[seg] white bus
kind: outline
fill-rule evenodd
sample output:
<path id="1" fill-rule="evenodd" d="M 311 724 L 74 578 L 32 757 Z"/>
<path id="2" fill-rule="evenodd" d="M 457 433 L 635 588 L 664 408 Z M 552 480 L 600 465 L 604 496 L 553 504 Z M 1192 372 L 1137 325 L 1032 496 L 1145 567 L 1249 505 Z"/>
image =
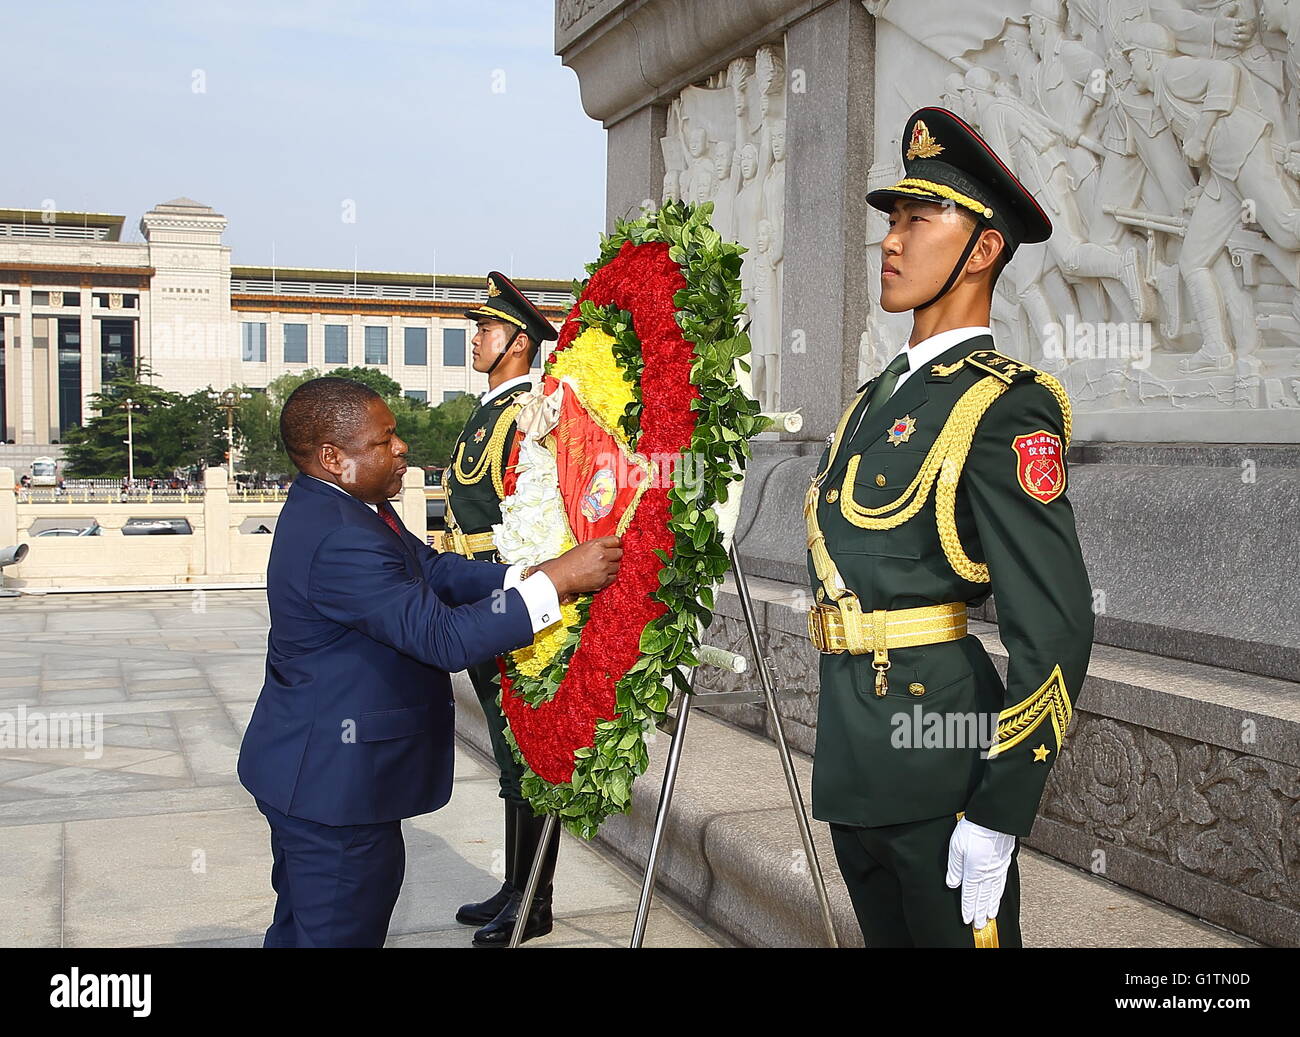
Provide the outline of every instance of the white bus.
<path id="1" fill-rule="evenodd" d="M 57 484 L 58 464 L 55 458 L 46 456 L 34 458 L 30 466 L 31 486 L 47 486 L 52 487 Z"/>

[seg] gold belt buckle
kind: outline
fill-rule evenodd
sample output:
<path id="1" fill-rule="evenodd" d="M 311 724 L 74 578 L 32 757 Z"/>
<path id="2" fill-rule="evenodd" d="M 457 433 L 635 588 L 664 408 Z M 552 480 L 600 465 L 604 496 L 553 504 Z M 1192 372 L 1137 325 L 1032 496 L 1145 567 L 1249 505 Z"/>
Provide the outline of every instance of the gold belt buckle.
<path id="1" fill-rule="evenodd" d="M 831 619 L 833 614 L 838 614 L 838 610 L 832 605 L 816 605 L 809 610 L 808 619 L 809 635 L 815 647 L 821 652 L 827 654 L 843 654 L 844 648 L 834 646 L 833 633 L 831 629 Z"/>

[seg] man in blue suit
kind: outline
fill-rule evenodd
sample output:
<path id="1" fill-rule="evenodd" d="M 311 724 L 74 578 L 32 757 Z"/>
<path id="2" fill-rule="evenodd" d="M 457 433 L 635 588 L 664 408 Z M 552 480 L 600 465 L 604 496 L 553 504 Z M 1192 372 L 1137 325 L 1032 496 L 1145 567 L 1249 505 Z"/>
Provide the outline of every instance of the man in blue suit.
<path id="1" fill-rule="evenodd" d="M 454 711 L 449 674 L 519 648 L 559 618 L 559 600 L 597 591 L 614 580 L 622 551 L 615 536 L 590 541 L 535 567 L 510 567 L 434 552 L 404 528 L 388 501 L 401 488 L 407 445 L 397 436 L 393 415 L 381 397 L 359 382 L 324 377 L 304 383 L 287 400 L 280 419 L 281 439 L 299 471 L 277 523 L 266 579 L 271 620 L 265 679 L 241 747 L 237 772 L 270 824 L 276 907 L 264 946 L 382 946 L 405 871 L 401 819 L 439 809 L 451 798 Z"/>

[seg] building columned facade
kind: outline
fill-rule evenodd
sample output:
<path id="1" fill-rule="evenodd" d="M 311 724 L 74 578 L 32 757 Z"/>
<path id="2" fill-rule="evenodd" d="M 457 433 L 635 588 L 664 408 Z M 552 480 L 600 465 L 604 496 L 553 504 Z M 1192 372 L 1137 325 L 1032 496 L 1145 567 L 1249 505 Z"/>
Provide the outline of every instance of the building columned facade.
<path id="1" fill-rule="evenodd" d="M 92 415 L 90 399 L 119 368 L 142 364 L 160 387 L 182 393 L 241 385 L 258 390 L 285 373 L 370 365 L 397 381 L 407 395 L 433 404 L 486 389 L 486 377 L 472 370 L 469 344 L 474 328 L 461 311 L 482 297 L 484 277 L 231 265 L 231 248 L 221 240 L 228 220 L 208 206 L 184 197 L 157 205 L 140 219 L 142 242 L 123 242 L 121 215 L 45 210 L 0 209 L 0 442 L 32 445 L 61 443 L 65 430 Z M 519 278 L 516 284 L 553 321 L 561 320 L 572 301 L 568 281 Z"/>

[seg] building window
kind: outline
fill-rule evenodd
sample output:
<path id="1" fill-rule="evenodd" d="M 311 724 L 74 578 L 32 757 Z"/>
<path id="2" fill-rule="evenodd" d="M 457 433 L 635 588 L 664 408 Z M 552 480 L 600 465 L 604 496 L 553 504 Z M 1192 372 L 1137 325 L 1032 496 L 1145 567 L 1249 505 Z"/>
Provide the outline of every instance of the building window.
<path id="1" fill-rule="evenodd" d="M 443 328 L 443 365 L 449 367 L 463 367 L 465 363 L 465 349 L 466 333 L 464 328 Z"/>
<path id="2" fill-rule="evenodd" d="M 428 397 L 427 391 L 419 390 L 406 390 L 404 395 L 408 398 L 423 403 L 427 403 Z"/>
<path id="3" fill-rule="evenodd" d="M 405 353 L 405 364 L 409 366 L 427 366 L 427 347 L 428 329 L 421 327 L 406 327 L 404 331 Z"/>
<path id="4" fill-rule="evenodd" d="M 102 320 L 100 324 L 101 379 L 104 383 L 129 374 L 135 369 L 135 337 L 136 323 L 132 320 Z"/>
<path id="5" fill-rule="evenodd" d="M 388 328 L 383 326 L 366 326 L 364 330 L 364 364 L 386 365 L 388 361 Z"/>
<path id="6" fill-rule="evenodd" d="M 326 325 L 324 329 L 325 334 L 324 347 L 324 362 L 328 365 L 347 365 L 349 361 L 348 351 L 348 325 Z"/>
<path id="7" fill-rule="evenodd" d="M 59 319 L 58 324 L 58 377 L 59 429 L 61 439 L 70 426 L 81 424 L 81 353 L 80 322 L 76 319 Z"/>
<path id="8" fill-rule="evenodd" d="M 308 358 L 308 347 L 307 343 L 308 329 L 307 324 L 283 324 L 283 358 L 285 363 L 306 363 Z"/>
<path id="9" fill-rule="evenodd" d="M 459 390 L 451 390 L 443 392 L 443 402 L 445 403 L 467 394 L 463 391 Z"/>
<path id="10" fill-rule="evenodd" d="M 262 322 L 241 322 L 241 336 L 242 360 L 246 362 L 265 363 L 267 358 L 266 345 L 266 338 L 267 324 Z"/>

